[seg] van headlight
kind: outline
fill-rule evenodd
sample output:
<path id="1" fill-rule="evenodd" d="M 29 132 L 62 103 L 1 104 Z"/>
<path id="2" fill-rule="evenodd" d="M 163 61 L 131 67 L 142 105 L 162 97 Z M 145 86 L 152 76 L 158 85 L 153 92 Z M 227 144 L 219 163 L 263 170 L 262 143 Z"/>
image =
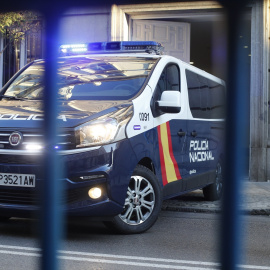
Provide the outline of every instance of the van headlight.
<path id="1" fill-rule="evenodd" d="M 89 122 L 76 128 L 75 130 L 77 147 L 82 147 L 100 144 L 103 144 L 111 142 L 115 137 L 117 132 L 118 126 L 118 122 L 114 119 L 109 118 L 107 119 L 98 120 L 90 122 Z"/>
<path id="2" fill-rule="evenodd" d="M 132 115 L 133 110 L 128 110 L 125 108 L 124 112 L 119 114 L 120 109 L 117 114 L 113 114 L 100 118 L 88 122 L 75 128 L 76 143 L 76 147 L 86 147 L 98 145 L 107 144 L 112 142 L 119 141 L 126 138 L 125 132 L 125 128 Z"/>

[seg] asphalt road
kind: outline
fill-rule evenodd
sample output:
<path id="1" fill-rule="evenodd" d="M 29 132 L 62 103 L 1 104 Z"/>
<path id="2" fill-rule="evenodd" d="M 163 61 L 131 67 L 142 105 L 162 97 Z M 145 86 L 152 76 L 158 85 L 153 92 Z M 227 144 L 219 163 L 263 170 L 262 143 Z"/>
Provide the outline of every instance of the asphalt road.
<path id="1" fill-rule="evenodd" d="M 59 256 L 60 269 L 76 270 L 93 269 L 99 270 L 104 269 L 116 270 L 121 269 L 178 269 L 193 270 L 206 269 L 210 270 L 219 269 L 219 243 L 218 238 L 219 216 L 215 214 L 183 213 L 164 211 L 153 228 L 141 235 L 115 235 L 100 223 L 94 223 L 84 219 L 77 219 L 68 222 L 67 227 Z M 38 227 L 37 221 L 25 219 L 13 219 L 6 223 L 0 223 L 0 269 L 10 270 L 39 269 L 40 249 L 37 235 Z M 269 238 L 270 224 L 270 217 L 245 216 L 243 230 L 245 237 L 244 246 L 242 252 L 243 262 L 239 269 L 270 270 L 270 242 Z"/>

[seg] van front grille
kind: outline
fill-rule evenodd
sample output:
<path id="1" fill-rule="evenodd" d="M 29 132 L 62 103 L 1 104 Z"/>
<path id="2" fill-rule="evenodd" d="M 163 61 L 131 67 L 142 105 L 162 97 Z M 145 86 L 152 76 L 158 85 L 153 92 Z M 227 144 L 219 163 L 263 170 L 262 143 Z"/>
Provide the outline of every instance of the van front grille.
<path id="1" fill-rule="evenodd" d="M 1 129 L 0 134 L 0 153 L 2 148 L 3 149 L 8 150 L 6 149 L 16 150 L 25 150 L 26 145 L 37 144 L 39 144 L 45 147 L 45 138 L 43 134 L 39 131 L 32 131 L 32 132 L 21 130 L 12 130 L 14 131 Z M 66 150 L 75 148 L 75 138 L 74 131 L 72 130 L 68 130 L 60 133 L 57 137 L 57 146 L 62 150 Z M 17 145 L 19 146 L 14 146 L 10 144 L 10 137 L 12 133 L 17 132 L 22 135 L 20 136 L 22 137 L 21 142 Z"/>

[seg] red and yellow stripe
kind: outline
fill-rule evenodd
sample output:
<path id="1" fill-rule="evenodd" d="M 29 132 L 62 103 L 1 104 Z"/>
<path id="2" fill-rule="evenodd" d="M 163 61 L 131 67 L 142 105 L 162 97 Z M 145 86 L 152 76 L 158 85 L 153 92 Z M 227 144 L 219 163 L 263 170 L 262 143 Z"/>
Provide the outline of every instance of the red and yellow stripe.
<path id="1" fill-rule="evenodd" d="M 173 152 L 171 137 L 170 127 L 169 122 L 167 122 L 157 127 L 158 131 L 159 149 L 162 177 L 163 185 L 165 185 L 171 182 L 181 179 L 181 177 L 177 162 L 176 161 Z"/>

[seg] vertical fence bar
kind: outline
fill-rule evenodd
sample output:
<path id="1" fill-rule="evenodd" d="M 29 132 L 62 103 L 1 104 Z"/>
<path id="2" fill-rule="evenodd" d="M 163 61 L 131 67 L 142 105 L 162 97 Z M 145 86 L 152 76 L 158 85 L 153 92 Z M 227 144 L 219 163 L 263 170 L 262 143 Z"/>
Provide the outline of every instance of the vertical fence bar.
<path id="1" fill-rule="evenodd" d="M 0 68 L 1 66 L 0 73 L 0 88 L 2 88 L 3 84 L 3 78 L 4 72 L 1 71 L 1 70 L 3 67 L 3 54 L 4 53 L 0 54 Z M 4 39 L 2 34 L 0 34 L 0 53 L 3 49 L 4 43 Z"/>
<path id="2" fill-rule="evenodd" d="M 54 270 L 58 269 L 57 255 L 57 251 L 59 248 L 62 223 L 62 218 L 60 206 L 61 190 L 61 181 L 59 181 L 61 172 L 55 147 L 57 142 L 57 125 L 56 121 L 58 112 L 57 107 L 57 55 L 59 14 L 52 9 L 52 10 L 45 12 L 46 30 L 45 53 L 45 58 L 46 62 L 45 67 L 45 83 L 44 106 L 44 127 L 45 141 L 46 145 L 44 155 L 44 182 L 42 191 L 41 226 L 41 243 L 43 254 L 42 253 L 41 265 L 43 270 Z"/>
<path id="3" fill-rule="evenodd" d="M 247 96 L 249 92 L 247 71 L 243 64 L 243 49 L 240 42 L 240 30 L 242 10 L 246 1 L 236 1 L 226 0 L 220 2 L 222 2 L 227 9 L 228 19 L 228 54 L 227 77 L 227 107 L 226 130 L 226 147 L 225 168 L 224 195 L 222 209 L 223 207 L 221 222 L 221 261 L 223 270 L 232 270 L 236 269 L 241 260 L 242 252 L 241 246 L 242 242 L 241 220 L 240 209 L 242 182 L 244 175 L 244 150 L 242 142 L 248 131 L 244 120 L 248 111 Z"/>

